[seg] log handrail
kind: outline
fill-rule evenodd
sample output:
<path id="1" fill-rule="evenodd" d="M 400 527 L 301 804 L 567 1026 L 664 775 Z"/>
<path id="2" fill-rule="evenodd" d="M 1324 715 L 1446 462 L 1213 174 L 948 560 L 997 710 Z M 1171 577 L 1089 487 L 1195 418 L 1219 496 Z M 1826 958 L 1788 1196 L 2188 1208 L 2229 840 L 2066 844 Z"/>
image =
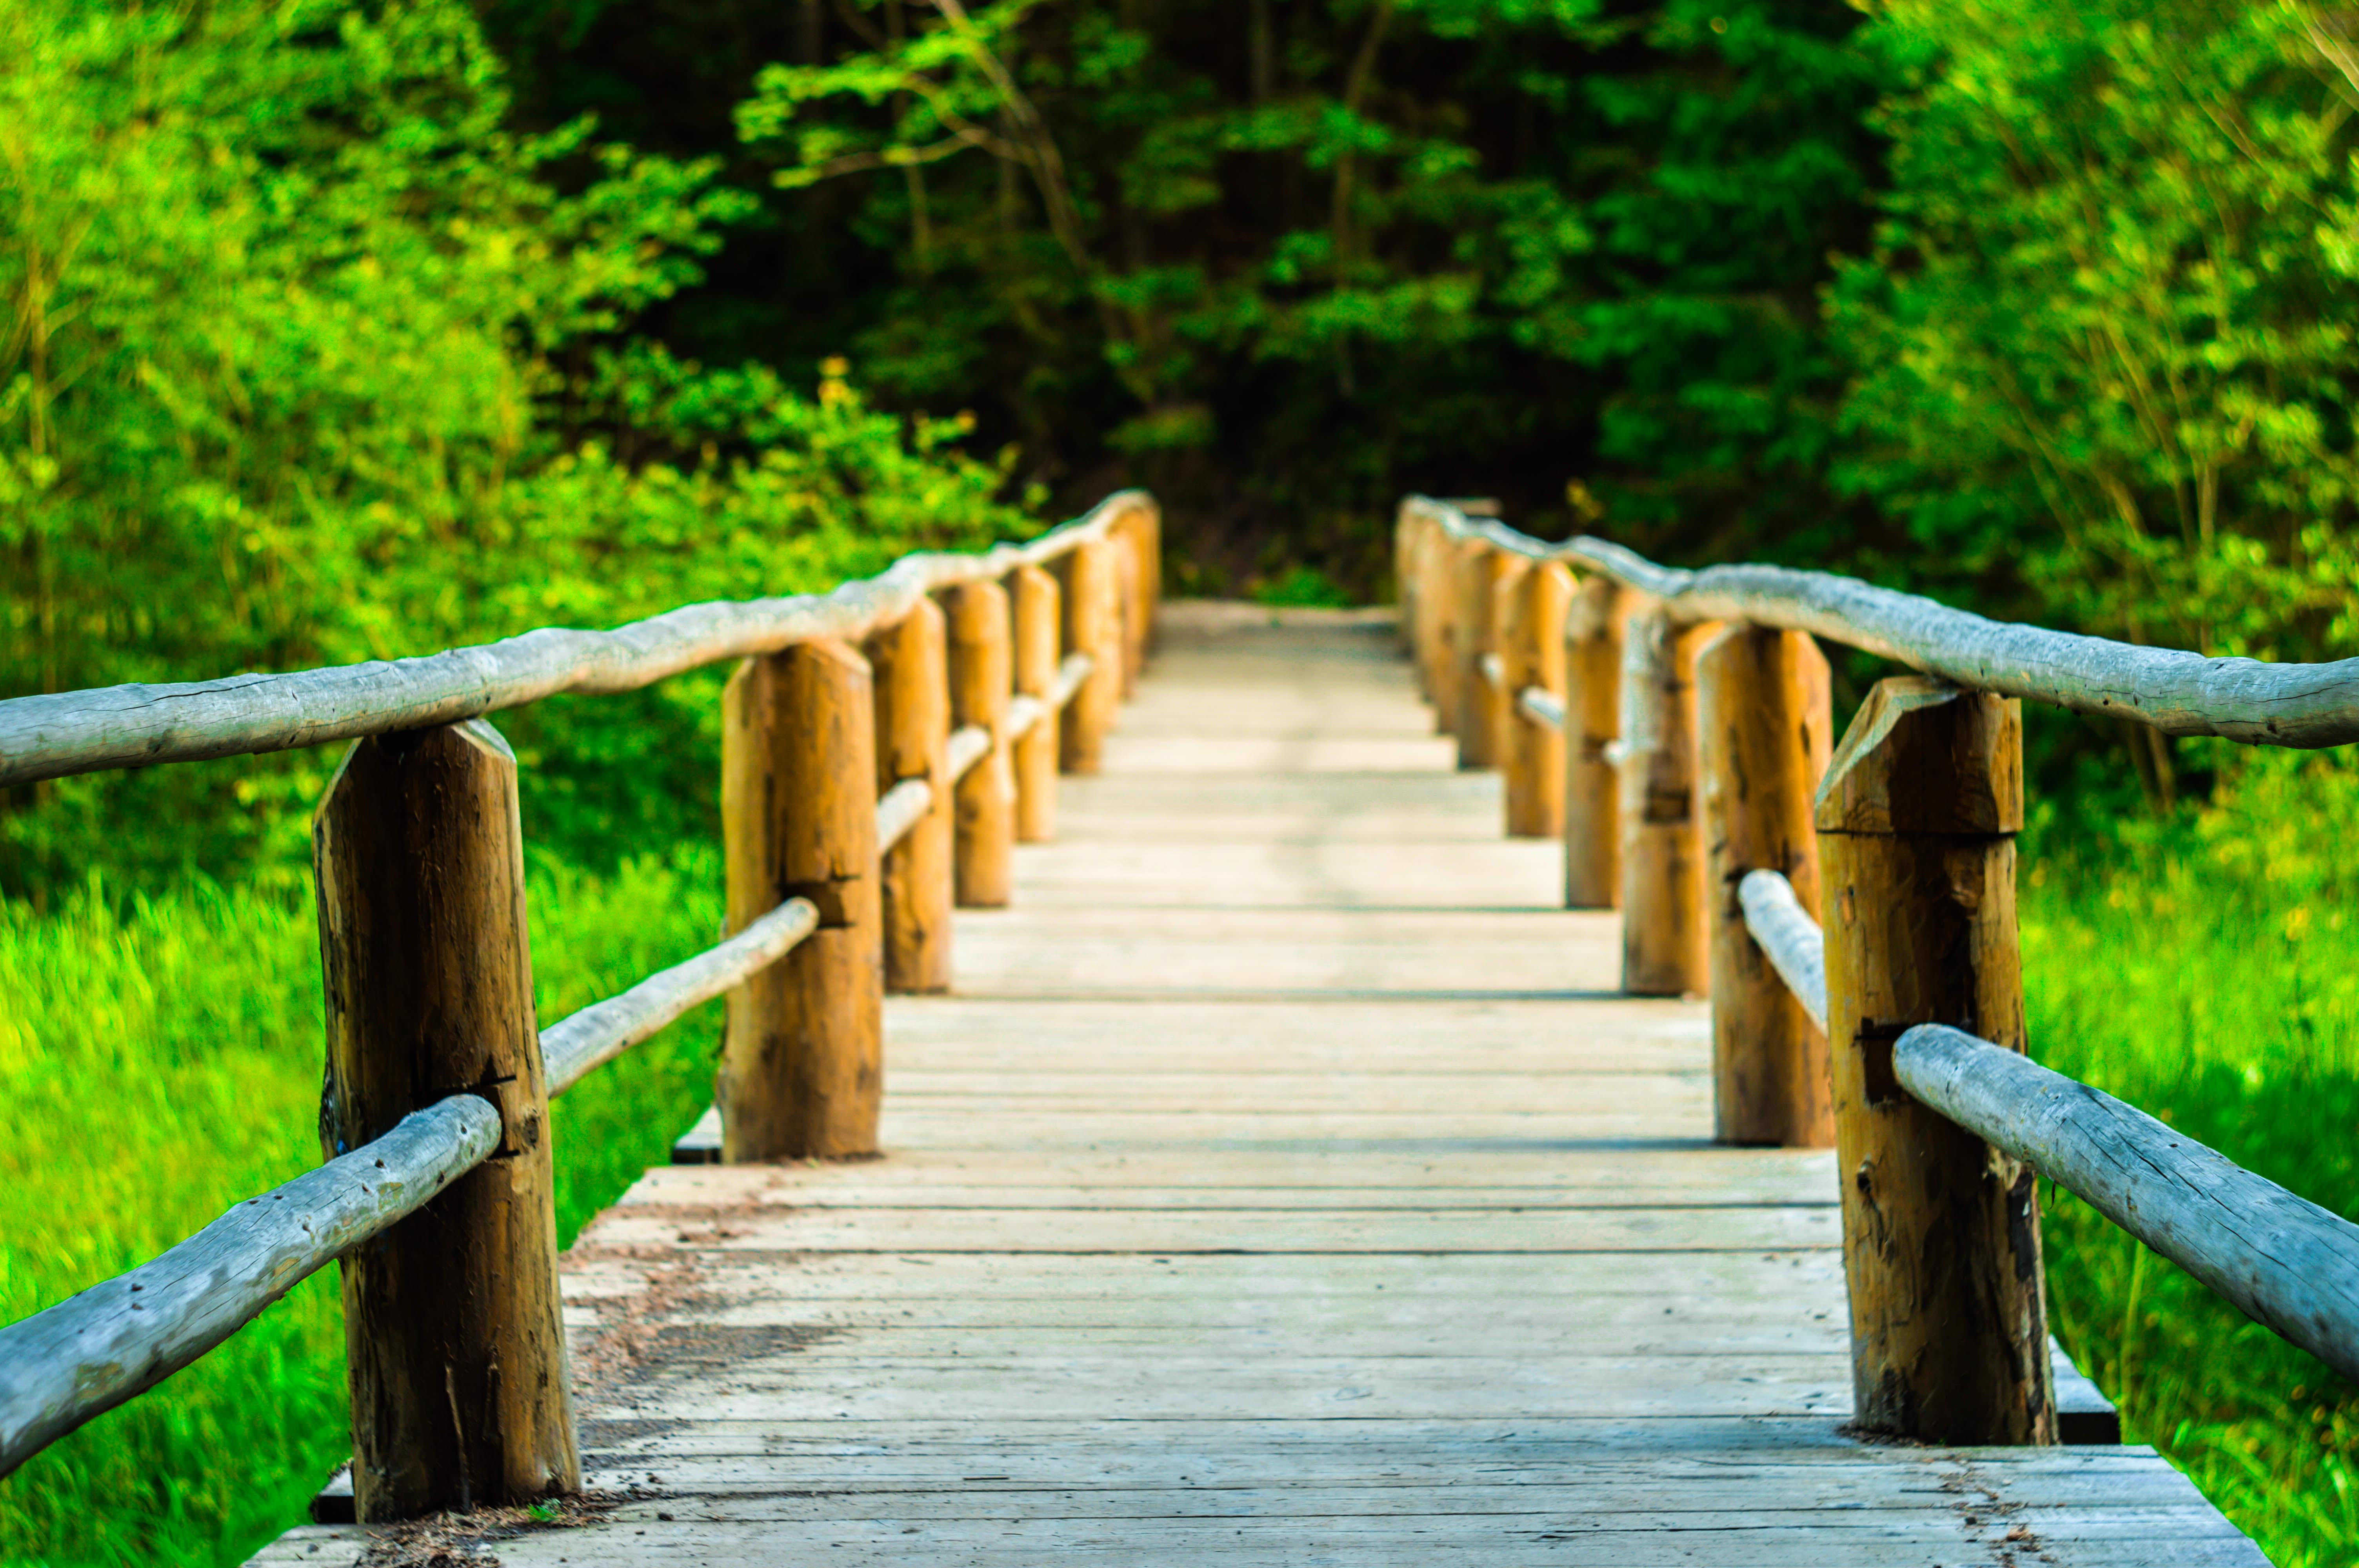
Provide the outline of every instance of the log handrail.
<path id="1" fill-rule="evenodd" d="M 1494 518 L 1470 518 L 1444 502 L 1412 495 L 1401 503 L 1406 513 L 1437 521 L 1451 538 L 1478 538 L 1524 558 L 1575 563 L 1658 600 L 1676 622 L 1730 621 L 1801 631 L 1863 649 L 1963 687 L 2044 701 L 2076 711 L 2133 719 L 2173 735 L 2215 735 L 2250 743 L 2315 749 L 2359 741 L 2359 658 L 2320 664 L 2273 663 L 2129 643 L 1984 618 L 1933 600 L 1832 574 L 1759 565 L 1720 566 L 1691 571 L 1660 566 L 1619 545 L 1585 536 L 1553 544 L 1523 535 Z"/>
<path id="2" fill-rule="evenodd" d="M 105 770 L 280 751 L 462 720 L 565 693 L 603 694 L 637 689 L 697 667 L 818 639 L 853 641 L 897 621 L 926 595 L 960 584 L 994 579 L 1106 538 L 1130 515 L 1154 504 L 1142 491 L 1111 495 L 1087 514 L 1029 542 L 973 554 L 920 553 L 904 557 L 877 577 L 844 584 L 825 594 L 695 604 L 603 632 L 544 627 L 497 642 L 417 657 L 190 683 L 136 684 L 0 700 L 0 787 Z"/>
<path id="3" fill-rule="evenodd" d="M 1038 571 L 1039 565 L 1092 546 L 1110 602 L 1095 608 L 1093 627 L 1123 641 L 1071 647 L 1042 694 L 1010 693 L 996 726 L 969 722 L 940 735 L 941 772 L 900 779 L 875 797 L 875 844 L 881 856 L 945 804 L 936 800 L 993 754 L 1056 719 L 1103 670 L 1143 652 L 1152 622 L 1158 520 L 1145 492 L 1124 492 L 1034 542 L 967 556 L 908 556 L 881 576 L 823 595 L 696 606 L 603 633 L 550 630 L 421 659 L 169 687 L 128 687 L 0 702 L 0 784 L 127 765 L 274 750 L 411 729 L 440 736 L 453 721 L 485 755 L 514 768 L 505 742 L 473 716 L 559 692 L 626 690 L 702 664 L 810 643 L 841 649 L 843 640 L 901 626 L 935 594 Z M 158 1257 L 0 1330 L 0 1477 L 44 1447 L 200 1358 L 318 1269 L 388 1231 L 502 1149 L 512 1107 L 488 1091 L 452 1094 L 411 1112 L 384 1134 L 235 1207 Z M 538 1033 L 544 1093 L 558 1096 L 698 1006 L 754 981 L 832 924 L 815 899 L 792 895 L 754 916 L 733 936 Z M 911 675 L 931 690 L 949 672 L 927 667 Z M 1118 542 L 1132 564 L 1106 569 Z"/>
<path id="4" fill-rule="evenodd" d="M 1919 1024 L 1900 1033 L 1893 1046 L 1893 1075 L 1911 1097 L 2071 1192 L 2153 1250 L 2183 1268 L 2256 1320 L 2348 1378 L 2359 1379 L 2359 1227 L 2258 1175 L 2124 1101 L 1968 1033 L 1940 1024 Z M 1822 935 L 1781 874 L 1756 870 L 1740 885 L 1748 928 L 1806 1010 L 1823 1025 L 1827 1005 Z"/>

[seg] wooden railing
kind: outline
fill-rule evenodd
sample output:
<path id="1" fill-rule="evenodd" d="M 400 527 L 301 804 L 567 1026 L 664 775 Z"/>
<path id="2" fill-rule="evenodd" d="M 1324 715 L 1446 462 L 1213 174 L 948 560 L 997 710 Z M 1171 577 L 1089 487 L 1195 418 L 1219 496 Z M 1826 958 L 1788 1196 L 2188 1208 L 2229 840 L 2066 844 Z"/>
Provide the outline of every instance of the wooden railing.
<path id="1" fill-rule="evenodd" d="M 1546 544 L 1452 503 L 1411 496 L 1399 507 L 1395 541 L 1404 634 L 1424 688 L 1466 767 L 1504 765 L 1507 832 L 1563 838 L 1569 906 L 1622 908 L 1624 990 L 1711 997 L 1716 1130 L 1723 1142 L 1837 1149 L 1858 1422 L 1866 1429 L 1947 1444 L 2057 1441 L 2035 1187 L 2043 1173 L 2345 1377 L 2359 1379 L 2359 1227 L 2245 1170 L 2131 1107 L 2027 1061 L 2016 921 L 2014 839 L 2023 822 L 2019 697 L 2134 719 L 2169 732 L 2314 748 L 2359 740 L 2359 660 L 2311 666 L 2212 658 L 2002 623 L 1840 577 L 1751 565 L 1674 571 L 1602 540 Z M 1836 745 L 1827 666 L 1814 636 L 1889 656 L 1921 672 L 1880 681 Z"/>
<path id="2" fill-rule="evenodd" d="M 0 1331 L 0 1474 L 215 1347 L 306 1276 L 342 1258 L 358 1517 L 366 1521 L 539 1498 L 581 1481 L 557 1292 L 548 1100 L 703 1001 L 729 999 L 716 1100 L 728 1160 L 873 1153 L 881 1101 L 883 993 L 942 989 L 951 981 L 951 907 L 1008 902 L 1015 844 L 1053 835 L 1058 773 L 1089 773 L 1146 654 L 1159 584 L 1159 515 L 1149 496 L 1125 492 L 1037 541 L 974 555 L 919 555 L 827 595 L 693 606 L 603 633 L 553 629 L 424 658 L 175 686 L 135 686 L 0 701 L 0 784 L 119 767 L 354 740 L 315 817 L 314 847 L 329 1038 L 321 1122 L 325 1165 L 245 1203 L 151 1261 Z M 515 756 L 481 715 L 563 691 L 617 692 L 733 657 L 744 660 L 724 691 L 722 788 L 729 935 L 712 948 L 541 1031 L 534 1021 Z"/>

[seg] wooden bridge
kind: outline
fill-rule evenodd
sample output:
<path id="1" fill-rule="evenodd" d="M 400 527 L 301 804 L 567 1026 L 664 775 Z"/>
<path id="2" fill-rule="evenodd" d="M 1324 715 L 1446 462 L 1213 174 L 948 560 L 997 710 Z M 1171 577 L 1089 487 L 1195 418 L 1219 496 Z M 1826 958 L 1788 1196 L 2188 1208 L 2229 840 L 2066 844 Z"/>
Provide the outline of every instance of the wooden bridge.
<path id="1" fill-rule="evenodd" d="M 356 748 L 320 818 L 332 1114 L 353 1125 L 327 1164 L 123 1278 L 0 1332 L 0 1467 L 183 1366 L 325 1260 L 343 1257 L 360 1484 L 256 1563 L 509 1564 L 1138 1562 L 1883 1564 L 2263 1563 L 2260 1553 L 2149 1448 L 2120 1446 L 2106 1406 L 2046 1339 L 2027 1158 L 2338 1367 L 2353 1358 L 2359 1231 L 2011 1052 L 2010 705 L 1910 677 L 1886 683 L 1830 759 L 1822 674 L 1794 622 L 1836 616 L 1859 642 L 1948 636 L 1923 601 L 1826 603 L 1828 579 L 1671 574 L 1588 542 L 1547 547 L 1436 503 L 1404 508 L 1405 615 L 1155 604 L 1152 514 L 1124 503 L 1027 550 L 916 565 L 827 600 L 715 607 L 560 646 L 498 644 L 462 667 L 307 673 L 310 729 L 192 687 L 157 731 L 148 697 L 101 692 L 25 746 L 0 704 L 0 775 L 188 754 L 399 731 Z M 723 759 L 734 935 L 717 949 L 534 1035 L 499 954 L 515 950 L 513 762 L 466 717 L 538 689 L 610 689 L 740 651 Z M 549 1270 L 543 1106 L 603 1061 L 726 989 L 722 1103 Z M 2297 713 L 2254 683 L 2150 722 L 2332 726 L 2315 673 L 2291 680 Z M 457 1000 L 479 1031 L 450 1089 L 386 1073 L 440 1039 L 419 1010 Z M 1554 562 L 1584 548 L 1642 588 L 1609 615 Z M 1615 878 L 1624 911 L 1566 908 L 1568 877 Z M 1832 903 L 1894 914 L 1816 926 L 1821 838 Z M 1914 834 L 1936 844 L 1939 908 L 1905 868 Z M 1117 725 L 1153 621 L 1160 653 Z M 1701 655 L 1705 618 L 1753 624 Z M 1752 741 L 1713 726 L 1766 709 Z"/>

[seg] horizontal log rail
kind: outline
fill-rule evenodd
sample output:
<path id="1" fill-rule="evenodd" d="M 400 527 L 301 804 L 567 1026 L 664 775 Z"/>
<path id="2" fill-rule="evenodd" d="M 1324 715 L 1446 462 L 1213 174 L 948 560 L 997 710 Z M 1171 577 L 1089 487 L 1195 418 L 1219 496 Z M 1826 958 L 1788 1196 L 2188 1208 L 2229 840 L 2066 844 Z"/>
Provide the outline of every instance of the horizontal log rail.
<path id="1" fill-rule="evenodd" d="M 347 1307 L 359 1291 L 374 1310 L 346 1314 L 354 1369 L 355 1480 L 364 1518 L 396 1518 L 470 1501 L 515 1500 L 579 1484 L 568 1402 L 553 1431 L 545 1417 L 485 1408 L 500 1452 L 476 1464 L 452 1444 L 448 1454 L 368 1452 L 385 1432 L 449 1429 L 442 1404 L 487 1368 L 495 1393 L 503 1373 L 501 1336 L 509 1323 L 539 1329 L 529 1354 L 557 1354 L 554 1366 L 505 1365 L 518 1385 L 565 1387 L 548 1236 L 547 1101 L 702 1004 L 726 995 L 734 1033 L 758 998 L 806 992 L 817 1023 L 805 1069 L 842 1070 L 823 1055 L 871 1051 L 886 960 L 946 969 L 946 920 L 957 862 L 957 903 L 997 903 L 1022 805 L 1030 821 L 1046 821 L 1057 771 L 1057 732 L 1079 729 L 1092 756 L 1112 716 L 1106 680 L 1145 652 L 1159 579 L 1159 518 L 1142 492 L 1123 492 L 1055 532 L 975 556 L 910 556 L 878 578 L 817 597 L 697 606 L 606 633 L 543 633 L 424 659 L 180 687 L 133 687 L 0 702 L 0 783 L 358 737 L 314 825 L 324 944 L 332 979 L 329 1106 L 335 1112 L 333 1159 L 230 1210 L 200 1233 L 129 1271 L 0 1330 L 0 1476 L 43 1447 L 190 1364 L 332 1260 L 345 1259 Z M 717 660 L 744 656 L 724 708 L 723 820 L 734 845 L 763 843 L 782 806 L 807 819 L 829 871 L 824 886 L 803 897 L 791 875 L 752 878 L 732 848 L 733 935 L 531 1036 L 522 1052 L 459 1069 L 437 1058 L 391 1076 L 393 1083 L 462 1082 L 497 1087 L 428 1096 L 373 1136 L 344 1138 L 382 1108 L 384 1066 L 374 1059 L 414 1027 L 403 1009 L 424 1005 L 437 1016 L 432 1033 L 494 1035 L 528 1017 L 514 757 L 497 733 L 472 716 L 557 691 L 611 691 Z M 430 1348 L 422 1411 L 402 1411 L 418 1307 L 371 1293 L 394 1291 L 401 1271 L 354 1269 L 371 1240 L 400 1251 L 404 1220 L 448 1193 L 422 1263 L 492 1266 L 490 1339 Z M 419 969 L 422 935 L 469 949 L 469 961 Z M 515 1498 L 484 1497 L 481 1476 L 538 1475 Z M 748 766 L 772 770 L 803 790 L 744 790 Z M 796 1081 L 761 1087 L 793 1114 L 809 1091 Z M 1049 745 L 1048 768 L 1011 761 L 1018 746 Z M 425 988 L 462 975 L 472 988 L 420 1001 Z M 527 1251 L 502 1263 L 484 1238 Z M 365 1419 L 359 1363 L 371 1363 Z"/>
<path id="2" fill-rule="evenodd" d="M 500 1145 L 500 1115 L 488 1099 L 459 1094 L 409 1116 L 386 1137 L 236 1206 L 190 1238 L 150 1261 L 0 1330 L 0 1476 L 12 1472 L 42 1448 L 199 1359 L 317 1270 L 417 1210 L 490 1155 Z"/>
<path id="3" fill-rule="evenodd" d="M 1528 719 L 1549 730 L 1562 732 L 1566 722 L 1566 708 L 1563 698 L 1559 695 L 1536 687 L 1526 687 L 1516 694 L 1517 709 Z"/>
<path id="4" fill-rule="evenodd" d="M 2320 749 L 2359 741 L 2359 658 L 2316 665 L 2271 663 L 2140 645 L 1987 619 L 1920 596 L 1886 589 L 1838 575 L 1758 565 L 1719 566 L 1694 571 L 1662 567 L 1618 545 L 1583 536 L 1557 545 L 1522 535 L 1493 517 L 1471 518 L 1443 502 L 1411 496 L 1403 511 L 1435 520 L 1453 538 L 1480 539 L 1523 559 L 1560 561 L 1582 567 L 1655 600 L 1678 623 L 1735 622 L 1799 631 L 1854 646 L 1967 687 L 2046 702 L 2077 711 L 2134 719 L 2173 735 L 2216 735 L 2251 743 Z"/>
<path id="5" fill-rule="evenodd" d="M 1105 540 L 1127 519 L 1153 509 L 1144 492 L 1122 492 L 1037 540 L 972 555 L 927 553 L 907 556 L 875 578 L 847 583 L 827 593 L 690 605 L 606 632 L 543 628 L 495 643 L 419 657 L 189 683 L 137 684 L 0 700 L 0 787 L 112 769 L 274 752 L 455 722 L 568 693 L 598 694 L 635 690 L 699 667 L 825 638 L 853 643 L 899 620 L 928 595 L 1060 560 L 1082 546 Z"/>
<path id="6" fill-rule="evenodd" d="M 2359 1380 L 2359 1226 L 2237 1165 L 2223 1155 L 2115 1098 L 2032 1061 L 2022 1054 L 1949 1026 L 1921 1023 L 1900 1033 L 1892 1045 L 1892 1076 L 1913 1098 L 2074 1194 L 2153 1250 L 2185 1269 L 2254 1319 L 2349 1378 Z M 1806 1010 L 1823 1025 L 1827 1002 L 1822 935 L 1779 873 L 1755 870 L 1741 888 L 1747 926 Z"/>

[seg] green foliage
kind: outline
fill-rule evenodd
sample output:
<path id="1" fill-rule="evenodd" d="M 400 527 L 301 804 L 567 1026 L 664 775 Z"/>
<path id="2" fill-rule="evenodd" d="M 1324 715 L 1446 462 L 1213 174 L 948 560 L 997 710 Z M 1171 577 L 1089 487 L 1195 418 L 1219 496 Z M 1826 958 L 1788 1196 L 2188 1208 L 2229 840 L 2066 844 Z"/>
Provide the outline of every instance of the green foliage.
<path id="1" fill-rule="evenodd" d="M 1878 113 L 1892 141 L 1892 188 L 1874 250 L 1844 265 L 1830 323 L 1857 368 L 1846 411 L 1857 442 L 1842 459 L 1846 482 L 1878 502 L 1951 583 L 1991 576 L 2034 618 L 2106 635 L 2266 657 L 2326 657 L 2354 652 L 2354 106 L 2359 89 L 2319 53 L 2316 27 L 2302 5 L 2201 0 L 2043 8 L 2009 0 L 1938 5 L 1891 0 L 1869 38 L 1908 83 Z"/>
<path id="2" fill-rule="evenodd" d="M 66 0 L 0 4 L 0 295 L 10 309 L 0 374 L 0 694 L 422 654 L 553 623 L 609 623 L 696 600 L 823 589 L 917 546 L 969 544 L 1028 528 L 1027 512 L 999 503 L 1008 468 L 953 450 L 973 420 L 909 420 L 869 408 L 832 361 L 810 396 L 763 366 L 708 371 L 625 330 L 687 282 L 743 198 L 712 186 L 710 163 L 675 163 L 592 142 L 586 123 L 536 137 L 508 133 L 499 68 L 457 0 L 364 7 L 341 0 L 138 13 Z M 301 756 L 65 781 L 0 802 L 0 892 L 40 891 L 103 866 L 136 886 L 181 871 L 291 872 L 303 857 L 304 816 L 333 760 Z M 561 707 L 516 721 L 532 760 L 578 786 L 546 823 L 555 846 L 597 860 L 693 833 L 712 777 L 681 773 L 710 744 L 710 690 L 688 684 L 592 715 Z M 171 834 L 124 835 L 124 820 L 173 823 Z M 570 194 L 552 181 L 560 161 L 578 176 Z"/>
<path id="3" fill-rule="evenodd" d="M 1170 6 L 882 1 L 842 9 L 821 58 L 762 69 L 735 124 L 777 188 L 813 195 L 844 179 L 855 192 L 779 208 L 783 229 L 857 205 L 856 239 L 826 263 L 831 318 L 857 317 L 862 360 L 895 396 L 981 403 L 1043 469 L 1102 482 L 1109 463 L 1166 492 L 1183 546 L 1214 585 L 1239 586 L 1266 555 L 1313 564 L 1361 592 L 1381 581 L 1380 520 L 1401 488 L 1484 489 L 1542 532 L 1571 522 L 1563 490 L 1569 468 L 1639 542 L 1741 540 L 1749 549 L 1804 549 L 1826 538 L 1832 508 L 1821 481 L 1841 375 L 1816 327 L 1830 248 L 1862 238 L 1875 139 L 1861 120 L 1877 88 L 1870 59 L 1846 45 L 1857 16 L 1830 0 L 1694 1 L 1643 11 L 1576 0 L 1539 7 L 1512 0 L 1353 0 L 1215 15 Z M 1200 528 L 1200 510 L 1259 522 Z"/>
<path id="4" fill-rule="evenodd" d="M 2023 903 L 2026 987 L 2034 1052 L 2049 1065 L 2117 1095 L 2246 1166 L 2348 1217 L 2359 1217 L 2359 1163 L 2346 1131 L 2359 1113 L 2359 918 L 2350 914 L 2359 886 L 2320 822 L 2348 821 L 2359 804 L 2359 773 L 2341 762 L 2311 762 L 2249 775 L 2223 801 L 2191 819 L 2136 825 L 2112 844 L 2028 858 Z M 2359 1557 L 2359 1390 L 2258 1325 L 2074 1199 L 2045 1191 L 2051 1316 L 2070 1351 L 2123 1407 L 2129 1440 L 2155 1443 L 2283 1568 L 2331 1568 Z"/>
<path id="5" fill-rule="evenodd" d="M 317 941 L 307 901 L 269 890 L 226 891 L 201 882 L 124 903 L 93 886 L 45 917 L 0 903 L 0 1097 L 10 1106 L 9 1136 L 0 1142 L 0 1321 L 15 1321 L 178 1242 L 234 1204 L 316 1165 L 321 1006 Z M 349 1453 L 340 1304 L 332 1269 L 305 1283 L 199 1364 L 43 1453 L 0 1486 L 0 1562 L 15 1564 L 234 1564 L 300 1517 L 310 1494 Z M 530 897 L 539 1016 L 551 1021 L 708 945 L 721 920 L 718 860 L 709 853 L 626 863 L 610 879 L 546 869 L 533 877 Z M 719 1008 L 715 1003 L 584 1082 L 552 1108 L 561 1242 L 653 1163 L 709 1100 Z"/>

